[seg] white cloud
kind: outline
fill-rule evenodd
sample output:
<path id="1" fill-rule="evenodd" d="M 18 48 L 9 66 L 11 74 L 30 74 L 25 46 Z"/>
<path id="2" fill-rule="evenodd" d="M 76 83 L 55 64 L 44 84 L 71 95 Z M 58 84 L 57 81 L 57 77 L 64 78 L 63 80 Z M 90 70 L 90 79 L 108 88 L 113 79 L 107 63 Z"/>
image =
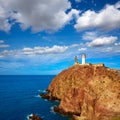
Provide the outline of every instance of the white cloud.
<path id="1" fill-rule="evenodd" d="M 117 46 L 120 46 L 120 42 L 116 43 L 113 45 Z"/>
<path id="2" fill-rule="evenodd" d="M 97 47 L 107 45 L 114 43 L 117 39 L 117 37 L 111 36 L 107 37 L 100 37 L 95 39 L 90 42 L 87 43 L 87 46 L 92 47 Z"/>
<path id="3" fill-rule="evenodd" d="M 54 45 L 54 46 L 50 48 L 51 47 L 39 47 L 29 48 L 25 48 L 23 49 L 23 53 L 27 55 L 41 54 L 57 54 L 65 52 L 68 48 L 67 46 L 60 46 Z"/>
<path id="4" fill-rule="evenodd" d="M 75 48 L 80 46 L 82 44 L 73 44 L 67 47 L 71 48 Z"/>
<path id="5" fill-rule="evenodd" d="M 11 26 L 11 24 L 7 21 L 7 17 L 10 17 L 10 19 L 14 19 L 16 23 L 17 22 L 21 24 L 20 25 L 23 30 L 29 28 L 31 28 L 33 32 L 46 31 L 56 31 L 60 29 L 66 25 L 73 17 L 73 15 L 78 16 L 79 13 L 80 12 L 74 9 L 71 9 L 71 6 L 70 2 L 66 0 L 49 0 L 49 4 L 48 5 L 48 1 L 42 0 L 12 0 L 5 2 L 7 1 L 1 0 L 0 1 L 1 5 L 0 6 L 2 13 L 0 11 L 0 15 L 3 17 L 0 17 L 0 25 L 1 25 L 0 30 L 4 30 L 5 26 L 6 28 L 5 30 L 9 31 Z M 70 12 L 66 13 L 67 8 L 72 10 Z M 6 23 L 3 23 L 4 22 Z"/>
<path id="6" fill-rule="evenodd" d="M 119 9 L 120 7 L 120 1 L 119 1 L 115 4 L 115 8 Z"/>
<path id="7" fill-rule="evenodd" d="M 88 56 L 92 56 L 91 55 L 95 57 L 99 52 L 100 56 L 98 56 L 98 57 L 110 55 L 115 55 L 120 53 L 120 49 L 118 45 L 113 44 L 117 39 L 117 37 L 111 36 L 107 37 L 97 37 L 96 39 L 89 41 L 85 43 L 78 44 L 74 44 L 66 46 L 61 46 L 55 45 L 51 47 L 45 46 L 47 47 L 36 46 L 38 47 L 29 48 L 31 47 L 26 47 L 22 49 L 16 50 L 5 50 L 0 52 L 0 59 L 5 58 L 22 60 L 31 61 L 31 65 L 33 60 L 35 65 L 36 64 L 36 62 L 39 63 L 41 58 L 42 63 L 45 63 L 47 61 L 49 61 L 53 63 L 60 62 L 62 60 L 68 60 L 72 58 L 76 55 L 78 55 L 83 51 L 89 54 Z M 103 47 L 98 47 L 101 46 Z"/>
<path id="8" fill-rule="evenodd" d="M 105 48 L 101 49 L 100 53 L 101 52 L 105 53 L 103 54 L 107 56 L 108 54 L 111 55 L 120 55 L 120 50 L 119 46 L 109 46 L 107 47 L 103 47 Z"/>
<path id="9" fill-rule="evenodd" d="M 69 46 L 61 46 L 55 45 L 51 47 L 45 46 L 47 47 L 42 47 L 40 46 L 32 48 L 26 47 L 20 50 L 5 50 L 1 52 L 0 51 L 0 56 L 5 57 L 10 56 L 14 57 L 12 56 L 17 57 L 27 55 L 32 55 L 30 56 L 39 55 L 47 55 L 45 54 L 50 55 L 52 55 L 53 53 L 53 55 L 65 53 L 69 48 Z"/>
<path id="10" fill-rule="evenodd" d="M 98 37 L 98 33 L 96 32 L 85 32 L 85 33 L 82 37 L 82 39 L 87 40 L 93 40 Z"/>
<path id="11" fill-rule="evenodd" d="M 11 26 L 9 23 L 7 18 L 9 17 L 9 16 L 5 9 L 4 8 L 0 6 L 0 30 L 7 32 L 10 30 Z M 0 3 L 1 3 L 1 2 L 0 1 Z"/>
<path id="12" fill-rule="evenodd" d="M 15 55 L 16 51 L 10 50 L 5 50 L 1 52 L 0 55 L 4 57 L 6 56 L 10 56 Z"/>
<path id="13" fill-rule="evenodd" d="M 8 44 L 4 44 L 4 41 L 2 40 L 0 40 L 0 48 L 6 48 L 10 46 Z"/>
<path id="14" fill-rule="evenodd" d="M 56 31 L 62 28 L 67 24 L 73 19 L 76 17 L 77 19 L 77 23 L 73 26 L 79 31 L 93 28 L 97 28 L 105 30 L 110 30 L 120 28 L 120 2 L 118 2 L 114 5 L 106 5 L 105 8 L 98 12 L 93 11 L 89 10 L 85 12 L 81 15 L 79 16 L 80 11 L 71 8 L 71 3 L 67 0 L 49 0 L 49 4 L 48 5 L 48 1 L 42 0 L 10 0 L 6 2 L 5 0 L 0 0 L 0 30 L 8 32 L 11 28 L 14 23 L 19 23 L 20 27 L 24 30 L 30 28 L 31 28 L 33 32 L 47 31 L 52 32 Z M 74 0 L 77 2 L 81 2 L 81 0 Z M 67 14 L 66 12 L 69 8 L 70 10 Z M 8 22 L 11 21 L 12 21 L 12 23 Z"/>
<path id="15" fill-rule="evenodd" d="M 3 43 L 5 42 L 2 40 L 0 40 L 0 44 Z"/>
<path id="16" fill-rule="evenodd" d="M 119 11 L 120 6 L 120 2 L 119 2 L 114 5 L 106 5 L 105 8 L 98 12 L 93 11 L 89 10 L 85 12 L 80 16 L 79 17 L 77 21 L 77 24 L 74 26 L 77 31 L 79 31 L 89 29 L 96 28 L 104 30 L 111 30 L 115 29 L 120 28 L 120 9 Z"/>
<path id="17" fill-rule="evenodd" d="M 78 51 L 83 51 L 87 50 L 87 48 L 79 48 Z"/>
<path id="18" fill-rule="evenodd" d="M 4 56 L 0 54 L 0 58 L 3 58 Z"/>
<path id="19" fill-rule="evenodd" d="M 101 36 L 100 33 L 96 31 L 95 32 L 93 31 L 89 32 L 85 32 L 82 37 L 83 40 L 90 41 L 85 43 L 88 47 L 101 47 L 106 45 L 110 45 L 115 42 L 118 38 L 119 37 L 113 36 L 106 36 L 102 34 Z"/>
<path id="20" fill-rule="evenodd" d="M 112 47 L 108 47 L 102 52 L 110 52 L 114 49 Z"/>
<path id="21" fill-rule="evenodd" d="M 76 19 L 77 17 L 77 20 L 81 11 L 79 11 L 75 9 L 70 9 L 72 10 L 68 13 L 69 21 L 75 18 Z"/>
<path id="22" fill-rule="evenodd" d="M 0 44 L 0 48 L 6 48 L 10 46 L 6 44 Z"/>

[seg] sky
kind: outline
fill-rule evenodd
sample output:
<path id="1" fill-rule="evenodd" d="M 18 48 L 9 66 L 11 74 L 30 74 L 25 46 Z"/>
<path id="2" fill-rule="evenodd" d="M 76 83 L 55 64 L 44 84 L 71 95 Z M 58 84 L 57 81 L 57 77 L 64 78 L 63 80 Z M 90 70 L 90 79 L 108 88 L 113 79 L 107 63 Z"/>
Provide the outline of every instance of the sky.
<path id="1" fill-rule="evenodd" d="M 120 0 L 7 0 L 0 0 L 0 75 L 55 75 L 63 70 L 68 68 L 74 64 L 74 57 L 78 56 L 79 61 L 81 64 L 81 54 L 84 53 L 86 54 L 86 62 L 94 64 L 99 63 L 104 63 L 108 67 L 116 69 L 120 69 Z"/>

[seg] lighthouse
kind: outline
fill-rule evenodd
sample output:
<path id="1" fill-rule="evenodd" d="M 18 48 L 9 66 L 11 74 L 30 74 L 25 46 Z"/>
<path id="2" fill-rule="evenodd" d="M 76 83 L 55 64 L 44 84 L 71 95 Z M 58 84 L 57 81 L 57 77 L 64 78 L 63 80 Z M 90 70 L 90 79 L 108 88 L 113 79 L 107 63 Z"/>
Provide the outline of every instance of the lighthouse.
<path id="1" fill-rule="evenodd" d="M 76 55 L 74 59 L 76 64 L 77 62 L 78 64 L 78 57 Z"/>
<path id="2" fill-rule="evenodd" d="M 86 56 L 87 55 L 83 53 L 82 56 L 82 64 L 85 64 Z"/>

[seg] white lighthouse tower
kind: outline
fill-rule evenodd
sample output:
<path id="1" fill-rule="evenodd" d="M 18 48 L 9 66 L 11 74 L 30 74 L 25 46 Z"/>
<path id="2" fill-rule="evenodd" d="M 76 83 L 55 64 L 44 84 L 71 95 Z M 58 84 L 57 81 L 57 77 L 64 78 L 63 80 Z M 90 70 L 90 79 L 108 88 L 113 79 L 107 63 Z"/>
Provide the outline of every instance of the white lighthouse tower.
<path id="1" fill-rule="evenodd" d="M 82 64 L 85 64 L 86 56 L 86 54 L 84 52 L 82 55 Z"/>

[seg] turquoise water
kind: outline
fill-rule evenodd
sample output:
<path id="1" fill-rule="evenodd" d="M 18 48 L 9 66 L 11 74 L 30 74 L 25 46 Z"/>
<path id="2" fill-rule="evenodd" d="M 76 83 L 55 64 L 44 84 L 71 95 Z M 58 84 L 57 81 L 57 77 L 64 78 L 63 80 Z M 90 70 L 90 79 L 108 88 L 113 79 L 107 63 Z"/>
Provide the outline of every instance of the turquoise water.
<path id="1" fill-rule="evenodd" d="M 60 104 L 57 102 L 51 102 L 40 98 L 39 94 L 45 92 L 48 86 L 51 81 L 55 76 L 48 76 L 50 75 L 42 76 L 31 76 L 27 75 L 25 76 L 0 76 L 0 120 L 27 120 L 28 115 L 34 113 L 40 116 L 45 120 L 68 120 L 68 117 L 63 116 L 59 114 L 57 114 L 52 111 L 52 107 L 55 105 Z"/>

